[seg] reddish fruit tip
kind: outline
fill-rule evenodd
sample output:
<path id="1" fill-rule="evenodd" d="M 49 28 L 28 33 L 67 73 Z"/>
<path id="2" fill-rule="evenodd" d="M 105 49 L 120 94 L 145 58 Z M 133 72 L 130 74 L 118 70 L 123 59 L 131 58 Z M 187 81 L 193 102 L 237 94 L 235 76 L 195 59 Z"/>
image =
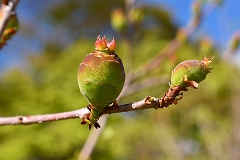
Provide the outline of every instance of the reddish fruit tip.
<path id="1" fill-rule="evenodd" d="M 113 37 L 112 41 L 109 40 L 107 44 L 107 48 L 108 47 L 110 51 L 114 51 L 116 46 L 116 43 L 114 37 Z"/>
<path id="2" fill-rule="evenodd" d="M 214 59 L 214 57 L 210 58 L 211 57 L 206 57 L 206 55 L 204 55 L 204 57 L 202 61 L 201 62 L 206 66 L 208 66 L 211 62 L 212 64 L 212 60 Z"/>
<path id="3" fill-rule="evenodd" d="M 114 37 L 112 41 L 108 40 L 107 42 L 105 37 L 104 35 L 102 39 L 100 36 L 100 34 L 97 38 L 96 42 L 95 43 L 95 50 L 97 51 L 101 51 L 107 53 L 113 53 L 115 49 L 116 45 L 115 38 L 114 40 Z"/>
<path id="4" fill-rule="evenodd" d="M 212 59 L 213 61 L 214 57 L 210 58 L 211 57 L 206 57 L 206 55 L 204 55 L 204 57 L 202 61 L 201 62 L 204 66 L 204 68 L 205 66 L 209 74 L 210 72 L 211 74 L 211 70 L 214 68 L 207 68 L 207 67 L 211 62 L 212 64 Z"/>

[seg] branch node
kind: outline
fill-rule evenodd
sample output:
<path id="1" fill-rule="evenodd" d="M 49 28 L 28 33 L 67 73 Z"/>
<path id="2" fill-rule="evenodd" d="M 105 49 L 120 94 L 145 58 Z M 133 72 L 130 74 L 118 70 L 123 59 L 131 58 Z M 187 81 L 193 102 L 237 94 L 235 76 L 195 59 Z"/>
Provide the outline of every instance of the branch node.
<path id="1" fill-rule="evenodd" d="M 147 96 L 145 99 L 145 103 L 147 104 L 151 104 L 151 102 L 152 102 L 154 97 Z"/>
<path id="2" fill-rule="evenodd" d="M 23 117 L 19 117 L 18 119 L 18 123 L 22 123 L 23 119 Z"/>
<path id="3" fill-rule="evenodd" d="M 148 105 L 155 103 L 156 103 L 153 108 L 155 108 L 157 110 L 158 109 L 160 105 L 159 100 L 159 98 L 148 96 L 145 98 L 145 103 Z"/>

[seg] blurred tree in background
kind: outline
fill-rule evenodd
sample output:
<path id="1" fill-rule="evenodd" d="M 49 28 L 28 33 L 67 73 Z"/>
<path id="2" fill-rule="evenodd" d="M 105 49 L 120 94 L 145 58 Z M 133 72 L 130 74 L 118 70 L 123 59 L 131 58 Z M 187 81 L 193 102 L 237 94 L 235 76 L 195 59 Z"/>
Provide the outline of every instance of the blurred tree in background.
<path id="1" fill-rule="evenodd" d="M 213 64 L 214 69 L 205 81 L 200 84 L 199 89 L 195 90 L 191 89 L 185 93 L 183 99 L 175 106 L 170 106 L 170 109 L 154 110 L 149 110 L 111 115 L 98 141 L 90 158 L 99 160 L 112 159 L 120 160 L 125 159 L 143 159 L 168 159 L 197 160 L 240 159 L 238 150 L 240 146 L 239 103 L 240 88 L 238 84 L 240 80 L 239 68 L 226 61 L 207 37 L 191 42 L 187 39 L 184 30 L 180 30 L 172 21 L 168 11 L 158 7 L 145 4 L 137 5 L 118 0 L 118 1 L 95 0 L 85 1 L 67 0 L 69 1 L 45 2 L 46 8 L 40 15 L 50 27 L 54 27 L 55 42 L 50 36 L 43 39 L 44 47 L 42 53 L 26 55 L 29 66 L 23 69 L 17 68 L 10 70 L 0 77 L 0 115 L 5 116 L 42 114 L 69 111 L 84 107 L 88 104 L 79 91 L 76 78 L 79 64 L 87 54 L 94 51 L 94 43 L 98 34 L 105 35 L 110 39 L 115 36 L 117 43 L 116 53 L 121 57 L 126 68 L 129 73 L 160 53 L 164 54 L 164 47 L 170 44 L 176 35 L 181 45 L 162 61 L 162 63 L 148 73 L 134 80 L 135 85 L 147 80 L 151 83 L 150 87 L 141 86 L 129 88 L 127 94 L 123 95 L 119 103 L 127 103 L 136 101 L 149 95 L 157 97 L 162 97 L 168 87 L 171 71 L 177 63 L 187 59 L 202 59 L 204 54 L 215 57 Z M 80 126 L 80 120 L 75 119 L 27 126 L 0 126 L 0 159 L 77 159 L 86 139 L 90 132 L 86 126 Z M 114 28 L 114 15 L 116 8 L 123 11 L 126 24 L 120 24 L 120 28 Z M 28 30 L 27 25 L 23 24 L 22 34 Z M 159 81 L 151 81 L 155 76 Z M 30 28 L 39 24 L 31 24 Z M 11 41 L 9 45 L 4 47 L 11 47 Z M 29 28 L 33 32 L 37 31 Z"/>

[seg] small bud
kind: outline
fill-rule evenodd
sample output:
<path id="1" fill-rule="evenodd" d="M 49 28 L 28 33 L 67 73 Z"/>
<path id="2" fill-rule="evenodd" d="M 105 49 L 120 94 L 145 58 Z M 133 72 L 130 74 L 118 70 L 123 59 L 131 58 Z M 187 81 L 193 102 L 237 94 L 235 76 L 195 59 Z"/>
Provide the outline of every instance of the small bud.
<path id="1" fill-rule="evenodd" d="M 201 12 L 202 2 L 201 2 L 197 0 L 195 0 L 192 5 L 192 10 L 193 16 L 199 16 L 197 15 L 201 14 Z"/>
<path id="2" fill-rule="evenodd" d="M 188 37 L 188 33 L 186 29 L 182 28 L 181 28 L 177 31 L 176 36 L 176 40 L 182 43 L 186 42 L 186 41 Z"/>
<path id="3" fill-rule="evenodd" d="M 211 63 L 213 58 L 208 58 L 205 56 L 202 61 L 194 60 L 187 60 L 180 63 L 176 66 L 172 72 L 171 79 L 171 87 L 178 86 L 184 87 L 182 88 L 192 87 L 196 89 L 198 88 L 198 83 L 199 83 L 205 79 L 208 73 L 211 73 L 212 68 L 208 68 L 207 66 Z"/>
<path id="4" fill-rule="evenodd" d="M 213 44 L 212 40 L 208 37 L 206 37 L 202 39 L 200 43 L 200 53 L 205 54 L 209 54 L 213 49 Z"/>
<path id="5" fill-rule="evenodd" d="M 144 8 L 142 7 L 134 7 L 129 11 L 128 18 L 129 16 L 129 21 L 133 24 L 137 25 L 137 24 L 141 23 L 144 18 L 145 14 L 144 12 Z"/>
<path id="6" fill-rule="evenodd" d="M 237 50 L 239 48 L 240 44 L 240 32 L 236 32 L 236 34 L 235 32 L 231 40 L 230 45 L 230 50 L 233 52 Z"/>
<path id="7" fill-rule="evenodd" d="M 197 1 L 193 1 L 195 2 L 192 4 L 192 14 L 193 14 L 191 19 L 190 22 L 190 26 L 194 28 L 196 28 L 199 24 L 201 20 L 202 16 L 202 12 L 201 10 L 202 6 L 202 2 Z"/>
<path id="8" fill-rule="evenodd" d="M 120 8 L 118 8 L 114 10 L 111 15 L 111 25 L 113 29 L 117 32 L 122 32 L 126 31 L 127 27 L 127 19 L 126 19 L 124 11 Z"/>

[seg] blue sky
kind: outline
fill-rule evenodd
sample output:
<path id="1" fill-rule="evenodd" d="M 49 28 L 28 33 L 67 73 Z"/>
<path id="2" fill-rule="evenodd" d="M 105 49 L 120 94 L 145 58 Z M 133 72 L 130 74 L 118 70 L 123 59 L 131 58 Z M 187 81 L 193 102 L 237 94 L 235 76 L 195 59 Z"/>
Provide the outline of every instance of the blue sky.
<path id="1" fill-rule="evenodd" d="M 216 44 L 216 46 L 218 46 L 220 50 L 224 50 L 227 47 L 229 39 L 236 31 L 240 31 L 240 1 L 238 0 L 224 0 L 222 4 L 210 13 L 212 14 L 207 14 L 202 24 L 197 31 L 194 36 L 196 37 L 207 36 L 213 39 Z M 161 6 L 168 9 L 171 13 L 172 17 L 177 24 L 179 26 L 183 27 L 187 25 L 191 16 L 191 11 L 190 7 L 193 2 L 192 0 L 182 0 L 180 4 L 179 1 L 175 0 L 151 0 L 151 3 L 157 3 Z M 206 10 L 211 10 L 212 6 L 211 5 L 207 6 L 206 5 Z"/>
<path id="2" fill-rule="evenodd" d="M 193 38 L 199 38 L 205 36 L 212 38 L 216 46 L 222 51 L 227 47 L 230 38 L 236 31 L 240 31 L 240 0 L 225 0 L 222 4 L 210 14 L 207 14 L 204 21 L 200 27 L 197 31 L 193 36 Z M 4 47 L 0 52 L 0 75 L 5 69 L 13 67 L 25 66 L 26 61 L 23 60 L 26 54 L 38 52 L 41 47 L 41 38 L 32 36 L 23 38 L 20 31 L 10 42 L 9 40 L 9 45 Z M 183 27 L 187 25 L 191 17 L 191 10 L 190 8 L 193 0 L 180 0 L 182 1 L 174 0 L 139 0 L 138 3 L 147 3 L 157 5 L 164 8 L 170 12 L 171 16 L 174 21 L 179 27 Z M 42 2 L 37 0 L 25 1 L 21 0 L 19 4 L 17 10 L 19 17 L 21 26 L 27 22 L 37 23 L 38 22 L 35 15 L 39 12 L 44 11 L 44 5 Z M 40 29 L 39 30 L 40 34 L 46 35 L 46 33 L 44 24 L 39 24 Z M 211 5 L 207 6 L 207 10 L 211 10 Z"/>

